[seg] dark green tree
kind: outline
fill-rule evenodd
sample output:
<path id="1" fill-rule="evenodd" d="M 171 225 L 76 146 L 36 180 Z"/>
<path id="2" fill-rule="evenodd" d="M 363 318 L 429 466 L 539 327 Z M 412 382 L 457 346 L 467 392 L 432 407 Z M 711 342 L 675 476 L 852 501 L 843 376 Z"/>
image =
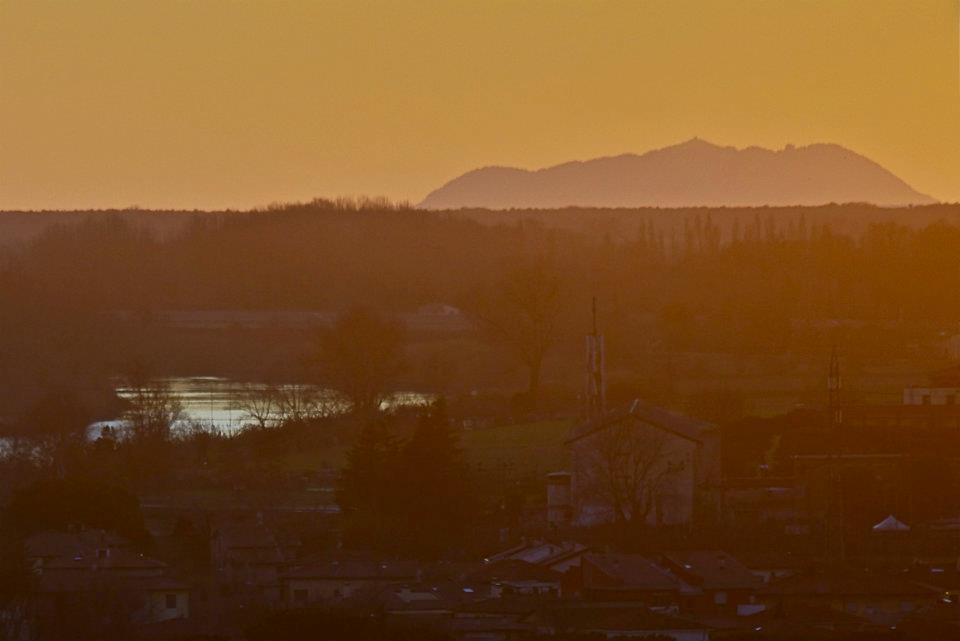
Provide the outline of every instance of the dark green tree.
<path id="1" fill-rule="evenodd" d="M 450 548 L 458 547 L 467 527 L 473 503 L 468 478 L 468 472 L 457 434 L 452 427 L 448 418 L 444 401 L 440 399 L 422 412 L 412 437 L 405 444 L 401 453 L 398 483 L 401 494 L 400 503 L 411 550 L 421 555 L 435 556 Z"/>
<path id="2" fill-rule="evenodd" d="M 321 334 L 317 361 L 322 382 L 342 393 L 352 402 L 355 413 L 364 414 L 377 411 L 388 392 L 395 376 L 403 368 L 403 330 L 398 324 L 366 308 L 357 307 L 340 316 L 333 328 Z"/>
<path id="3" fill-rule="evenodd" d="M 472 502 L 466 466 L 457 435 L 451 428 L 443 402 L 439 402 L 423 410 L 412 436 L 403 444 L 391 433 L 386 417 L 378 417 L 366 424 L 349 453 L 337 496 L 341 507 L 347 514 L 351 542 L 377 546 L 379 550 L 425 557 L 435 557 L 452 548 L 461 547 L 461 539 L 467 527 Z"/>
<path id="4" fill-rule="evenodd" d="M 26 438 L 38 444 L 57 476 L 65 475 L 70 462 L 77 459 L 79 452 L 86 443 L 86 430 L 93 417 L 76 393 L 69 389 L 53 388 L 41 396 L 30 408 L 21 420 L 20 431 Z"/>
<path id="5" fill-rule="evenodd" d="M 16 492 L 12 497 L 4 515 L 3 522 L 9 525 L 19 537 L 25 537 L 44 530 L 66 530 L 73 526 L 100 528 L 117 533 L 137 543 L 148 543 L 149 535 L 145 527 L 137 497 L 122 487 L 114 484 L 82 478 L 68 478 L 42 479 Z"/>
<path id="6" fill-rule="evenodd" d="M 342 471 L 337 494 L 338 503 L 347 517 L 347 534 L 352 543 L 375 546 L 381 549 L 391 548 L 397 538 L 390 534 L 396 524 L 399 505 L 396 481 L 400 448 L 399 442 L 391 432 L 386 417 L 374 416 L 364 426 L 347 456 L 347 461 Z"/>

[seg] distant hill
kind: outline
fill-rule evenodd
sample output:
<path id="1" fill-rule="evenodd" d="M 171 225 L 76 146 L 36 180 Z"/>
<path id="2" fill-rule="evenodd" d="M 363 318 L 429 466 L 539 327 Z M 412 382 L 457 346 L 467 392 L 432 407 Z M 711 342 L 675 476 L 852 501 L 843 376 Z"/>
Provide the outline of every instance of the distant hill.
<path id="1" fill-rule="evenodd" d="M 886 206 L 935 203 L 934 199 L 919 192 L 874 161 L 836 144 L 815 144 L 799 148 L 791 145 L 777 151 L 756 147 L 743 148 L 723 147 L 695 138 L 686 142 L 640 155 L 632 154 L 570 162 L 534 171 L 505 167 L 486 167 L 463 174 L 428 195 L 419 207 L 434 209 L 481 207 L 493 209 L 522 208 L 549 208 L 570 206 L 621 207 L 759 206 L 768 205 L 819 205 L 829 203 L 863 202 Z"/>

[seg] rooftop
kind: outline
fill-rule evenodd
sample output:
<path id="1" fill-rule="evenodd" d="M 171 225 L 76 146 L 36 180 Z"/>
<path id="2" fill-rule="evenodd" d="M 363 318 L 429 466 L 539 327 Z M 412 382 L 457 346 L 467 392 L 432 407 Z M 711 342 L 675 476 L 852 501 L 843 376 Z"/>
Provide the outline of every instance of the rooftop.
<path id="1" fill-rule="evenodd" d="M 418 565 L 411 561 L 374 561 L 358 559 L 348 559 L 342 560 L 335 559 L 323 561 L 317 561 L 301 566 L 283 574 L 284 579 L 349 579 L 356 580 L 367 579 L 408 580 L 415 579 L 418 573 Z"/>
<path id="2" fill-rule="evenodd" d="M 688 585 L 644 556 L 632 554 L 596 554 L 592 553 L 584 556 L 582 565 L 584 588 L 592 590 L 633 590 L 656 591 L 685 591 L 691 589 Z"/>
<path id="3" fill-rule="evenodd" d="M 526 582 L 559 583 L 562 577 L 560 573 L 544 566 L 517 559 L 507 559 L 488 564 L 469 576 L 470 580 L 481 582 L 493 582 L 497 581 L 516 582 Z"/>
<path id="4" fill-rule="evenodd" d="M 694 551 L 672 552 L 664 555 L 667 566 L 676 572 L 684 581 L 705 589 L 748 589 L 758 587 L 761 582 L 742 562 L 725 552 L 717 550 L 696 550 Z"/>
<path id="5" fill-rule="evenodd" d="M 130 542 L 121 536 L 99 529 L 92 529 L 73 532 L 68 532 L 56 530 L 46 530 L 35 534 L 27 538 L 24 543 L 24 554 L 29 558 L 73 557 L 79 554 L 89 554 L 98 549 L 110 548 L 111 549 L 133 547 Z"/>
<path id="6" fill-rule="evenodd" d="M 770 583 L 762 590 L 765 594 L 773 596 L 836 596 L 847 595 L 870 596 L 932 596 L 939 592 L 936 588 L 919 583 L 899 574 L 886 572 L 873 572 L 849 569 L 829 571 L 817 573 L 801 574 Z"/>
<path id="7" fill-rule="evenodd" d="M 717 429 L 716 425 L 676 413 L 661 407 L 649 404 L 639 399 L 635 399 L 629 406 L 609 411 L 602 417 L 580 424 L 574 428 L 573 432 L 568 442 L 573 442 L 592 434 L 629 419 L 634 419 L 692 441 L 700 442 L 706 433 Z"/>

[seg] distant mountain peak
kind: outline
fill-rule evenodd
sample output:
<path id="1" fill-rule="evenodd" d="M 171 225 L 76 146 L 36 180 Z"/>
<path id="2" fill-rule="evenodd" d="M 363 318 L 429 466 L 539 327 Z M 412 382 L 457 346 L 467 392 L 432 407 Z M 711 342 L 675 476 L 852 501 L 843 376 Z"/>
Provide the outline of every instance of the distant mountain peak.
<path id="1" fill-rule="evenodd" d="M 834 202 L 865 202 L 885 206 L 932 203 L 936 200 L 919 192 L 874 161 L 835 143 L 820 143 L 803 146 L 788 144 L 778 151 L 751 145 L 742 149 L 720 146 L 696 136 L 681 143 L 639 154 L 630 153 L 581 161 L 572 161 L 532 171 L 513 167 L 494 166 L 471 170 L 430 193 L 419 206 L 431 209 L 482 207 L 494 209 L 517 208 L 550 208 L 570 206 L 618 207 L 754 206 L 771 205 L 818 205 Z"/>
<path id="2" fill-rule="evenodd" d="M 672 147 L 677 148 L 685 148 L 689 149 L 694 148 L 721 148 L 720 146 L 705 140 L 697 136 L 693 137 Z"/>

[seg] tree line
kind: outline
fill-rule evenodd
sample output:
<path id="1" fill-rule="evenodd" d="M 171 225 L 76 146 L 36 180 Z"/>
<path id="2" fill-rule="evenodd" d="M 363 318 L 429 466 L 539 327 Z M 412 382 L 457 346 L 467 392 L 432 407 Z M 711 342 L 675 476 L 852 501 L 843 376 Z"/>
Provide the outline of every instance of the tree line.
<path id="1" fill-rule="evenodd" d="M 581 334 L 589 325 L 589 302 L 595 295 L 601 302 L 604 329 L 623 366 L 651 351 L 780 352 L 801 349 L 802 322 L 821 319 L 858 319 L 877 324 L 955 327 L 960 317 L 960 290 L 956 287 L 960 238 L 954 207 L 878 212 L 850 207 L 738 211 L 736 218 L 724 209 L 677 212 L 641 212 L 630 226 L 628 212 L 426 212 L 376 201 L 357 204 L 318 201 L 250 212 L 178 214 L 176 230 L 161 233 L 142 221 L 147 214 L 123 212 L 78 215 L 77 222 L 53 224 L 33 239 L 7 249 L 0 264 L 0 385 L 8 406 L 57 385 L 82 384 L 87 394 L 103 393 L 94 383 L 123 369 L 124 363 L 155 340 L 149 323 L 125 327 L 109 313 L 125 309 L 144 319 L 171 309 L 273 309 L 346 310 L 360 305 L 389 314 L 436 302 L 455 304 L 476 320 L 477 330 L 507 351 L 528 372 L 530 394 L 539 387 L 544 359 L 557 343 Z M 928 220 L 939 211 L 944 220 L 919 227 L 909 216 Z M 872 221 L 852 233 L 842 232 L 857 217 Z"/>

